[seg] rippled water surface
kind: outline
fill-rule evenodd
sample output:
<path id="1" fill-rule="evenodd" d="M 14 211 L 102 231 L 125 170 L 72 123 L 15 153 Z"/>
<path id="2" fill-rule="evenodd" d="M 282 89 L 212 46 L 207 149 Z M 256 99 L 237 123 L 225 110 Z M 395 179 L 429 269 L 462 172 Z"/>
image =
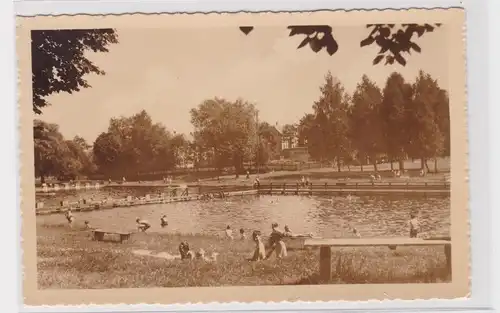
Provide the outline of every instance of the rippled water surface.
<path id="1" fill-rule="evenodd" d="M 407 196 L 403 197 L 387 196 L 337 196 L 333 197 L 305 196 L 253 196 L 233 197 L 221 200 L 197 201 L 149 205 L 88 212 L 74 213 L 78 223 L 89 220 L 93 227 L 118 227 L 122 229 L 135 229 L 135 219 L 139 217 L 149 220 L 152 225 L 151 232 L 170 232 L 193 233 L 222 234 L 227 225 L 231 225 L 235 232 L 242 227 L 248 232 L 255 229 L 268 231 L 272 222 L 287 225 L 296 233 L 313 233 L 318 236 L 327 237 L 347 237 L 352 236 L 348 225 L 355 226 L 364 237 L 393 236 L 407 236 L 408 230 L 406 224 L 411 210 L 417 209 L 420 213 L 423 232 L 433 235 L 448 235 L 450 220 L 450 197 L 437 197 Z M 58 224 L 66 222 L 63 215 L 37 216 L 38 223 Z M 162 214 L 167 214 L 169 226 L 162 229 L 158 223 Z M 79 197 L 75 192 L 65 192 L 64 198 L 69 199 Z M 144 193 L 136 190 L 132 193 L 144 195 Z M 103 192 L 97 191 L 84 191 L 98 194 Z"/>

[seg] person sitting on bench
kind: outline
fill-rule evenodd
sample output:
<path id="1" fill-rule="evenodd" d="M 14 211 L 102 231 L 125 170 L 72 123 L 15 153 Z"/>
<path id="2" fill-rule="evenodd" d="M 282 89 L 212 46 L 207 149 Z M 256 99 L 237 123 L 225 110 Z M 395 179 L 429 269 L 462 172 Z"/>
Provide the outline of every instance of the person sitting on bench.
<path id="1" fill-rule="evenodd" d="M 166 215 L 163 215 L 160 220 L 161 227 L 163 228 L 169 225 L 168 224 L 168 223 Z"/>
<path id="2" fill-rule="evenodd" d="M 136 221 L 139 232 L 140 231 L 144 232 L 152 226 L 146 220 L 142 220 L 139 218 L 137 218 Z"/>

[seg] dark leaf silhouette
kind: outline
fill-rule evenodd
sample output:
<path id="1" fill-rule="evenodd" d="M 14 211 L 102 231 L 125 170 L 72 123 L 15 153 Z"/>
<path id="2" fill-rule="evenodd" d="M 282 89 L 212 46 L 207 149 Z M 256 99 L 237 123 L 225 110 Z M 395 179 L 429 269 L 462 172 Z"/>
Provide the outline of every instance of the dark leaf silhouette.
<path id="1" fill-rule="evenodd" d="M 84 78 L 86 74 L 93 73 L 99 75 L 103 75 L 106 73 L 95 65 L 95 64 L 85 57 L 85 51 L 90 50 L 94 52 L 108 52 L 107 46 L 112 43 L 118 43 L 117 35 L 113 29 L 78 29 L 76 30 L 35 30 L 31 32 L 32 73 L 33 93 L 33 111 L 38 114 L 41 114 L 41 109 L 49 104 L 45 98 L 51 94 L 61 92 L 73 93 L 90 86 Z"/>
<path id="2" fill-rule="evenodd" d="M 338 49 L 338 45 L 332 34 L 332 27 L 325 25 L 292 25 L 287 28 L 291 30 L 289 36 L 302 35 L 306 35 L 307 37 L 301 43 L 298 47 L 298 49 L 304 47 L 308 42 L 312 51 L 316 52 L 320 52 L 325 47 L 328 54 L 332 55 L 336 53 Z"/>
<path id="3" fill-rule="evenodd" d="M 369 45 L 371 45 L 375 40 L 374 38 L 370 36 L 365 39 L 361 41 L 360 46 L 363 47 Z"/>
<path id="4" fill-rule="evenodd" d="M 374 60 L 373 59 L 373 64 L 376 65 L 384 58 L 384 55 L 380 55 L 376 56 Z"/>
<path id="5" fill-rule="evenodd" d="M 406 60 L 398 53 L 394 55 L 394 59 L 400 64 L 404 66 L 405 64 L 406 66 Z"/>
<path id="6" fill-rule="evenodd" d="M 310 38 L 308 37 L 306 37 L 299 45 L 297 48 L 298 49 L 302 48 L 304 46 L 310 42 Z"/>
<path id="7" fill-rule="evenodd" d="M 246 35 L 247 35 L 255 28 L 252 26 L 242 26 L 238 28 Z"/>
<path id="8" fill-rule="evenodd" d="M 426 33 L 434 31 L 435 27 L 429 24 L 420 25 L 418 24 L 402 24 L 399 28 L 392 24 L 370 24 L 366 26 L 372 29 L 369 37 L 365 39 L 361 42 L 361 47 L 370 45 L 366 43 L 372 41 L 368 38 L 374 38 L 373 43 L 377 44 L 380 48 L 379 54 L 377 56 L 374 60 L 373 64 L 378 64 L 382 60 L 378 57 L 383 54 L 386 58 L 385 64 L 394 64 L 394 60 L 405 67 L 407 62 L 403 54 L 404 53 L 411 54 L 411 50 L 421 53 L 421 49 L 419 45 L 412 40 L 415 34 L 420 37 Z"/>
<path id="9" fill-rule="evenodd" d="M 420 53 L 421 51 L 421 50 L 420 46 L 415 43 L 412 42 L 410 45 L 413 50 Z"/>
<path id="10" fill-rule="evenodd" d="M 366 28 L 371 29 L 369 35 L 359 43 L 362 48 L 376 43 L 380 47 L 380 51 L 373 61 L 374 65 L 379 64 L 382 59 L 386 59 L 385 64 L 393 64 L 396 59 L 399 64 L 404 66 L 407 62 L 401 52 L 411 54 L 411 50 L 421 53 L 421 47 L 411 39 L 415 33 L 419 37 L 423 36 L 426 32 L 430 32 L 434 31 L 435 27 L 440 27 L 442 23 L 434 24 L 400 24 L 398 29 L 397 24 L 367 24 Z M 307 37 L 298 45 L 297 49 L 302 48 L 308 44 L 313 52 L 320 52 L 324 47 L 329 55 L 335 54 L 338 50 L 339 46 L 332 33 L 332 28 L 327 25 L 292 25 L 287 27 L 290 31 L 289 36 L 302 35 Z"/>

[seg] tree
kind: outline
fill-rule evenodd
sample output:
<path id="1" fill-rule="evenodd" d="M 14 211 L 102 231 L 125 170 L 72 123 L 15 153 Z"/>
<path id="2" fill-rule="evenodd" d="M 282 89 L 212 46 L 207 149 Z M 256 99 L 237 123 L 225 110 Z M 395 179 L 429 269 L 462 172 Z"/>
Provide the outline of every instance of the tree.
<path id="1" fill-rule="evenodd" d="M 361 170 L 363 170 L 363 165 L 368 155 L 375 171 L 377 171 L 377 155 L 384 152 L 383 141 L 382 122 L 380 116 L 380 107 L 382 100 L 382 94 L 380 89 L 364 74 L 362 80 L 357 86 L 352 98 L 352 105 L 350 109 L 351 133 L 353 144 L 356 149 L 361 160 Z"/>
<path id="2" fill-rule="evenodd" d="M 350 154 L 349 125 L 348 115 L 349 97 L 341 83 L 333 77 L 329 71 L 325 77 L 325 84 L 320 88 L 321 94 L 320 99 L 315 103 L 313 107 L 316 116 L 315 127 L 312 133 L 314 139 L 311 141 L 312 154 L 323 160 L 331 160 L 336 162 L 338 170 L 340 173 L 342 163 L 346 157 Z"/>
<path id="3" fill-rule="evenodd" d="M 421 169 L 428 168 L 426 160 L 434 157 L 434 160 L 443 153 L 445 142 L 445 134 L 440 121 L 442 117 L 438 115 L 438 109 L 442 100 L 442 91 L 439 87 L 437 81 L 433 79 L 430 75 L 420 71 L 416 80 L 413 86 L 413 100 L 411 104 L 408 124 L 410 137 L 408 151 L 413 157 L 417 157 L 421 159 Z M 437 162 L 435 162 L 435 169 L 437 172 Z"/>
<path id="4" fill-rule="evenodd" d="M 158 123 L 153 123 L 151 118 L 147 112 L 144 110 L 130 117 L 111 118 L 108 131 L 99 135 L 94 143 L 93 151 L 96 162 L 101 172 L 111 175 L 135 175 L 138 173 L 172 169 L 179 163 L 177 158 L 179 154 L 175 149 L 178 141 L 173 141 L 174 138 L 171 133 L 166 130 L 164 126 Z"/>
<path id="5" fill-rule="evenodd" d="M 47 176 L 52 176 L 63 179 L 73 179 L 81 174 L 85 174 L 86 170 L 92 168 L 91 162 L 86 153 L 76 141 L 72 140 L 65 140 L 63 136 L 59 131 L 58 125 L 44 122 L 40 120 L 34 120 L 34 145 L 35 175 L 40 178 L 43 184 Z"/>
<path id="6" fill-rule="evenodd" d="M 391 163 L 391 169 L 393 169 L 393 160 L 399 161 L 399 169 L 404 171 L 404 161 L 407 157 L 406 151 L 408 143 L 410 139 L 408 122 L 409 106 L 412 100 L 412 86 L 405 81 L 401 74 L 394 72 L 388 77 L 383 93 L 383 98 L 380 109 L 381 119 L 383 122 L 383 135 L 385 143 L 386 151 Z"/>
<path id="7" fill-rule="evenodd" d="M 212 151 L 214 158 L 215 167 L 221 170 L 227 166 L 233 166 L 237 174 L 242 171 L 244 162 L 254 160 L 257 145 L 256 116 L 256 110 L 253 104 L 247 102 L 240 99 L 232 102 L 219 98 L 214 98 L 203 102 L 198 107 L 191 110 L 191 121 L 195 129 L 196 142 L 202 145 L 203 149 Z"/>
<path id="8" fill-rule="evenodd" d="M 298 129 L 298 142 L 299 146 L 307 146 L 309 139 L 311 136 L 311 132 L 314 126 L 315 120 L 315 118 L 314 114 L 308 113 L 303 116 L 299 122 Z"/>
<path id="9" fill-rule="evenodd" d="M 57 29 L 55 30 L 31 30 L 32 75 L 33 93 L 33 111 L 37 114 L 42 114 L 42 108 L 49 104 L 45 98 L 54 93 L 64 92 L 71 93 L 80 91 L 81 88 L 91 87 L 83 77 L 87 74 L 92 73 L 104 76 L 105 72 L 99 68 L 85 56 L 85 52 L 90 50 L 96 52 L 108 52 L 108 48 L 109 44 L 118 42 L 117 35 L 113 29 Z"/>

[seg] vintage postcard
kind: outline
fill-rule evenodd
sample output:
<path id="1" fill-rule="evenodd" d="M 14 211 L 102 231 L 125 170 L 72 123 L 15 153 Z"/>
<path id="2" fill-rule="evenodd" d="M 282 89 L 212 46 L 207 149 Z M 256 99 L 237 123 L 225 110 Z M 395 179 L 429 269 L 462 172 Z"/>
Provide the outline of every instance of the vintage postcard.
<path id="1" fill-rule="evenodd" d="M 467 140 L 464 11 L 458 8 L 428 10 L 336 11 L 284 13 L 140 14 L 18 17 L 17 38 L 21 151 L 22 237 L 25 303 L 30 305 L 147 303 L 158 304 L 214 302 L 303 301 L 462 298 L 469 295 L 468 158 Z"/>

